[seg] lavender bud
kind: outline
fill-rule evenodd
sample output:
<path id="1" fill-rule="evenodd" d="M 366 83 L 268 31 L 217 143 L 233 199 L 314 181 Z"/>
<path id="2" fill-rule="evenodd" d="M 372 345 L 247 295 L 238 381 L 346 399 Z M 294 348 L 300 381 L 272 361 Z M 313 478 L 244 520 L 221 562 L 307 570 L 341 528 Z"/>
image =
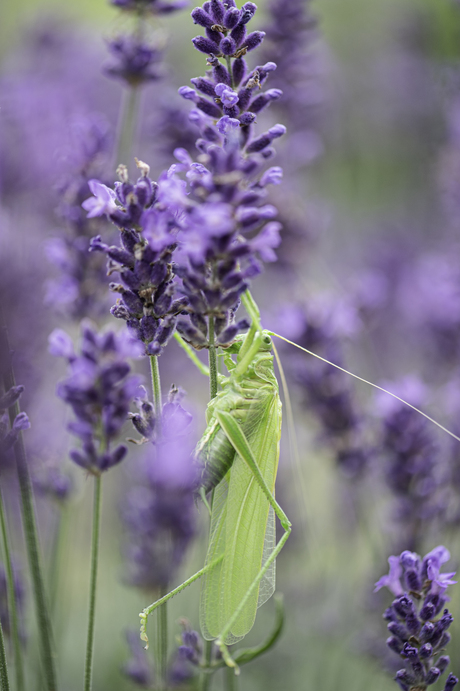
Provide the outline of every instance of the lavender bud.
<path id="1" fill-rule="evenodd" d="M 447 679 L 445 684 L 444 691 L 452 691 L 452 689 L 456 686 L 458 682 L 458 678 L 456 677 L 451 673 L 450 673 Z"/>
<path id="2" fill-rule="evenodd" d="M 236 51 L 237 47 L 235 42 L 233 38 L 229 37 L 226 37 L 221 41 L 220 46 L 221 52 L 225 55 L 229 56 L 233 55 Z"/>
<path id="3" fill-rule="evenodd" d="M 248 52 L 253 50 L 261 44 L 265 37 L 265 32 L 261 31 L 254 31 L 246 37 L 245 41 L 239 48 L 246 48 Z"/>
<path id="4" fill-rule="evenodd" d="M 214 23 L 215 23 L 209 15 L 201 8 L 197 7 L 191 12 L 191 16 L 195 24 L 198 24 L 206 28 L 211 28 Z"/>
<path id="5" fill-rule="evenodd" d="M 448 656 L 442 656 L 438 659 L 437 664 L 437 666 L 440 671 L 441 674 L 443 674 L 445 670 L 446 670 L 450 663 L 450 657 Z"/>
<path id="6" fill-rule="evenodd" d="M 427 685 L 430 685 L 435 683 L 438 679 L 441 673 L 438 667 L 431 667 L 428 672 L 426 676 L 426 681 Z"/>
<path id="7" fill-rule="evenodd" d="M 430 643 L 426 643 L 421 647 L 419 651 L 419 655 L 421 659 L 429 659 L 433 654 L 433 648 L 431 644 Z"/>
<path id="8" fill-rule="evenodd" d="M 225 27 L 230 30 L 236 26 L 240 20 L 241 13 L 240 10 L 235 7 L 232 7 L 227 10 L 225 14 L 222 22 Z"/>
<path id="9" fill-rule="evenodd" d="M 220 52 L 219 46 L 213 41 L 208 38 L 201 36 L 199 36 L 192 39 L 192 43 L 197 50 L 206 54 L 219 54 Z"/>
<path id="10" fill-rule="evenodd" d="M 400 654 L 402 650 L 402 645 L 401 640 L 393 636 L 387 638 L 386 643 L 389 648 L 398 654 Z"/>

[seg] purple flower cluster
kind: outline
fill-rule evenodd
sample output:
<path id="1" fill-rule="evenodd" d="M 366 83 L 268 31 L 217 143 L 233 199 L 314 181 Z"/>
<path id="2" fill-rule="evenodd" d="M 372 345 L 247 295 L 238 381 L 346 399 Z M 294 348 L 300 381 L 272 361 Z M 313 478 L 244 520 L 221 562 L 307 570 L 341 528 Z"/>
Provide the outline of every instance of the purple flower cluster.
<path id="1" fill-rule="evenodd" d="M 405 551 L 398 557 L 393 555 L 389 559 L 390 569 L 389 574 L 382 577 L 375 585 L 375 591 L 386 586 L 396 598 L 390 607 L 385 611 L 384 618 L 388 623 L 387 628 L 391 635 L 387 640 L 387 646 L 405 660 L 405 668 L 398 671 L 395 678 L 402 691 L 421 691 L 434 684 L 445 671 L 450 663 L 450 657 L 442 655 L 452 636 L 447 632 L 454 618 L 445 607 L 448 598 L 446 594 L 447 587 L 456 583 L 452 578 L 456 573 L 440 573 L 441 566 L 451 558 L 446 547 L 438 546 L 426 555 L 423 559 L 415 552 Z M 459 681 L 453 674 L 449 674 L 444 687 L 444 691 L 451 691 Z"/>
<path id="2" fill-rule="evenodd" d="M 365 434 L 366 428 L 364 415 L 358 408 L 349 375 L 316 359 L 295 354 L 291 358 L 290 373 L 301 389 L 304 405 L 313 413 L 320 423 L 321 439 L 332 447 L 338 467 L 348 476 L 353 477 L 363 472 L 371 457 L 372 451 Z M 353 311 L 346 304 L 332 303 L 328 299 L 310 303 L 305 307 L 285 306 L 280 327 L 301 346 L 340 366 L 343 366 L 343 352 L 342 341 L 345 333 L 354 330 L 356 317 Z"/>
<path id="3" fill-rule="evenodd" d="M 139 481 L 128 494 L 127 501 L 123 511 L 124 523 L 129 537 L 127 550 L 128 578 L 131 585 L 156 592 L 168 587 L 184 558 L 188 546 L 195 535 L 195 511 L 193 491 L 196 483 L 192 452 L 194 447 L 190 432 L 191 415 L 178 403 L 178 391 L 173 389 L 168 401 L 163 407 L 161 421 L 161 434 L 157 434 L 155 444 L 146 444 L 143 469 Z"/>
<path id="4" fill-rule="evenodd" d="M 413 550 L 417 549 L 423 536 L 425 527 L 438 517 L 442 515 L 445 509 L 444 501 L 437 496 L 443 479 L 440 470 L 438 446 L 430 423 L 417 412 L 384 393 L 378 396 L 378 408 L 381 419 L 381 437 L 379 445 L 386 459 L 386 478 L 388 485 L 397 498 L 398 504 L 396 515 L 399 527 L 403 529 L 404 540 Z M 419 380 L 407 378 L 398 385 L 384 384 L 384 388 L 389 389 L 414 405 L 420 406 L 423 400 L 424 388 Z"/>
<path id="5" fill-rule="evenodd" d="M 90 240 L 101 228 L 101 219 L 91 219 L 86 217 L 81 206 L 89 191 L 89 181 L 96 175 L 103 178 L 107 165 L 112 143 L 109 123 L 101 116 L 95 115 L 73 121 L 72 151 L 65 155 L 68 165 L 66 175 L 62 175 L 58 188 L 60 203 L 57 210 L 60 218 L 65 222 L 68 232 L 49 239 L 46 244 L 46 252 L 49 261 L 59 269 L 61 275 L 46 282 L 46 302 L 63 310 L 66 316 L 78 319 L 91 315 L 99 316 L 106 305 L 104 300 L 98 296 L 105 294 L 107 282 L 103 262 L 98 258 L 88 252 Z"/>
<path id="6" fill-rule="evenodd" d="M 69 364 L 69 376 L 57 386 L 57 395 L 71 406 L 76 418 L 67 428 L 78 437 L 82 444 L 81 449 L 71 449 L 70 456 L 75 463 L 97 476 L 117 464 L 125 457 L 127 450 L 125 445 L 119 444 L 112 449 L 111 445 L 115 440 L 127 418 L 130 404 L 139 386 L 140 380 L 139 376 L 129 375 L 130 367 L 126 361 L 126 357 L 137 357 L 140 353 L 138 345 L 128 338 L 126 334 L 117 335 L 110 331 L 98 333 L 89 322 L 82 322 L 81 354 L 76 353 L 71 339 L 63 330 L 55 330 L 50 336 L 50 351 L 53 355 L 65 357 Z"/>
<path id="7" fill-rule="evenodd" d="M 175 299 L 175 286 L 172 265 L 172 255 L 177 243 L 174 214 L 162 198 L 163 186 L 152 182 L 148 176 L 148 166 L 137 162 L 144 172 L 135 185 L 130 183 L 122 166 L 122 182 L 117 183 L 115 192 L 95 180 L 90 181 L 91 188 L 96 196 L 87 200 L 83 205 L 92 217 L 107 213 L 110 219 L 120 227 L 121 247 L 109 246 L 102 242 L 100 235 L 92 239 L 90 250 L 107 253 L 109 264 L 109 273 L 118 272 L 122 283 L 112 283 L 109 288 L 121 296 L 111 311 L 113 315 L 126 321 L 129 328 L 144 345 L 146 354 L 158 355 L 174 332 L 177 316 L 185 307 L 187 299 L 179 297 Z"/>
<path id="8" fill-rule="evenodd" d="M 187 5 L 187 0 L 111 0 L 111 4 L 121 9 L 126 13 L 133 16 L 136 27 L 131 33 L 117 36 L 108 42 L 108 48 L 113 61 L 105 67 L 104 71 L 107 76 L 121 80 L 131 87 L 136 87 L 161 77 L 161 63 L 163 56 L 163 46 L 148 43 L 142 26 L 143 20 L 148 13 L 158 15 L 170 13 L 181 9 Z"/>
<path id="9" fill-rule="evenodd" d="M 163 51 L 156 47 L 148 44 L 134 35 L 120 35 L 108 43 L 108 49 L 114 62 L 104 67 L 104 71 L 107 76 L 119 79 L 133 87 L 158 79 L 161 76 L 159 71 L 160 67 L 160 63 L 163 56 Z"/>
<path id="10" fill-rule="evenodd" d="M 182 162 L 178 169 L 186 170 L 189 193 L 183 197 L 184 214 L 181 219 L 180 250 L 175 272 L 183 280 L 180 290 L 187 298 L 190 321 L 180 320 L 177 328 L 183 336 L 197 347 L 206 346 L 209 336 L 206 318 L 213 317 L 215 342 L 220 345 L 228 345 L 248 323 L 244 320 L 235 323 L 234 314 L 239 304 L 241 294 L 248 288 L 251 279 L 261 272 L 261 266 L 257 256 L 266 261 L 275 261 L 274 249 L 279 243 L 280 225 L 271 219 L 277 214 L 275 207 L 262 203 L 266 195 L 265 185 L 280 182 L 281 170 L 272 167 L 259 178 L 251 179 L 258 169 L 258 163 L 251 158 L 244 158 L 230 145 L 225 146 L 211 145 L 201 159 L 203 163 L 195 164 L 185 150 L 176 150 L 176 157 Z"/>

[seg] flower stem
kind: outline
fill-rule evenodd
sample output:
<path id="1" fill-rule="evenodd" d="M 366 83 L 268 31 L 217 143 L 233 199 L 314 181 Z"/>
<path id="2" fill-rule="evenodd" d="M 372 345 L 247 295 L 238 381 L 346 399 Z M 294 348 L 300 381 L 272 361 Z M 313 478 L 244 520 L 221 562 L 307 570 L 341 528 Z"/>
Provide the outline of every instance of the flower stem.
<path id="1" fill-rule="evenodd" d="M 1 691 L 10 691 L 9 682 L 7 666 L 6 655 L 4 643 L 3 629 L 0 621 L 0 681 Z"/>
<path id="2" fill-rule="evenodd" d="M 101 476 L 95 476 L 93 514 L 93 520 L 91 558 L 90 592 L 89 611 L 89 616 L 87 636 L 86 659 L 85 667 L 84 688 L 85 691 L 90 691 L 92 686 L 92 667 L 94 644 L 94 634 L 96 599 L 96 594 L 98 563 L 99 549 L 100 520 L 101 512 L 102 485 Z"/>
<path id="3" fill-rule="evenodd" d="M 167 687 L 167 680 L 168 618 L 167 603 L 165 603 L 157 608 L 155 619 L 156 626 L 155 647 L 156 679 L 156 687 L 157 691 L 164 691 Z M 150 363 L 153 399 L 155 411 L 157 440 L 161 434 L 162 397 L 161 396 L 161 385 L 158 360 L 158 356 L 150 356 Z M 160 598 L 168 592 L 166 587 L 161 593 Z"/>
<path id="4" fill-rule="evenodd" d="M 23 436 L 21 431 L 14 448 L 21 499 L 21 506 L 23 526 L 30 570 L 31 573 L 41 649 L 44 676 L 47 691 L 56 691 L 57 687 L 53 649 L 51 625 L 45 591 L 40 555 L 38 535 L 35 517 L 32 488 Z M 8 336 L 0 305 L 0 352 L 5 355 L 6 365 L 4 371 L 4 387 L 7 392 L 16 383 L 10 357 L 10 349 Z M 20 411 L 18 401 L 8 409 L 11 426 Z"/>
<path id="5" fill-rule="evenodd" d="M 210 385 L 210 397 L 211 401 L 217 395 L 218 389 L 218 377 L 217 354 L 217 349 L 215 345 L 215 330 L 214 317 L 210 316 L 208 329 L 209 331 L 209 345 L 208 354 Z M 212 675 L 208 672 L 202 670 L 199 680 L 199 691 L 208 691 L 211 685 Z M 204 648 L 204 662 L 205 666 L 210 666 L 212 658 L 213 641 L 205 641 Z M 212 492 L 210 497 L 209 504 L 212 509 L 213 498 L 214 492 Z"/>
<path id="6" fill-rule="evenodd" d="M 226 667 L 224 671 L 224 677 L 225 691 L 237 691 L 237 677 L 233 668 Z"/>
<path id="7" fill-rule="evenodd" d="M 0 519 L 7 576 L 8 607 L 11 626 L 11 631 L 14 650 L 16 685 L 17 691 L 24 691 L 24 676 L 21 645 L 19 633 L 18 615 L 13 571 L 11 558 L 11 554 L 3 500 L 2 494 L 0 488 Z"/>
<path id="8" fill-rule="evenodd" d="M 156 691 L 165 691 L 167 688 L 167 654 L 168 618 L 167 603 L 163 603 L 157 610 L 155 621 L 156 621 L 156 649 L 155 653 L 156 661 Z M 168 588 L 162 589 L 160 597 L 164 596 L 168 592 Z"/>
<path id="9" fill-rule="evenodd" d="M 137 115 L 140 98 L 140 88 L 135 86 L 130 86 L 124 91 L 120 113 L 116 151 L 115 167 L 121 164 L 129 165 L 136 133 L 136 127 Z"/>
<path id="10" fill-rule="evenodd" d="M 160 374 L 159 375 L 158 356 L 150 356 L 150 364 L 153 396 L 155 411 L 156 420 L 156 424 L 160 424 L 162 409 L 161 389 Z"/>
<path id="11" fill-rule="evenodd" d="M 216 396 L 218 389 L 218 379 L 217 356 L 217 349 L 215 343 L 215 332 L 214 317 L 209 316 L 209 361 L 210 383 L 210 398 L 212 399 Z"/>

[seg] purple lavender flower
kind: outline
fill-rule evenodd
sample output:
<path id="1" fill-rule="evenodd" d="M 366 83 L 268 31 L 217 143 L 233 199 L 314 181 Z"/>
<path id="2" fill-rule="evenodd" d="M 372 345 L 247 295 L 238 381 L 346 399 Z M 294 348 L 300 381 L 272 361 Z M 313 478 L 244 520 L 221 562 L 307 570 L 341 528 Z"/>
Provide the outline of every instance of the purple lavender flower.
<path id="1" fill-rule="evenodd" d="M 379 445 L 386 460 L 386 480 L 397 500 L 397 507 L 395 517 L 403 531 L 402 539 L 413 551 L 417 548 L 423 536 L 425 526 L 443 515 L 446 509 L 445 503 L 439 493 L 443 480 L 440 470 L 438 445 L 431 426 L 426 419 L 397 400 L 382 393 L 377 398 L 377 406 L 382 425 L 381 437 Z M 424 388 L 419 380 L 407 377 L 399 385 L 384 383 L 383 386 L 414 405 L 420 406 L 424 397 Z"/>
<path id="2" fill-rule="evenodd" d="M 126 555 L 129 582 L 134 586 L 155 591 L 168 587 L 184 558 L 187 548 L 195 534 L 195 510 L 193 492 L 196 482 L 196 472 L 193 461 L 193 439 L 190 433 L 191 415 L 179 404 L 177 392 L 173 391 L 163 409 L 161 423 L 161 436 L 156 439 L 155 444 L 146 444 L 143 470 L 139 478 L 139 483 L 132 488 L 123 511 L 123 517 L 128 536 Z"/>
<path id="3" fill-rule="evenodd" d="M 320 440 L 330 445 L 334 453 L 338 467 L 347 475 L 351 477 L 357 476 L 364 471 L 374 452 L 366 437 L 366 418 L 357 405 L 352 384 L 349 376 L 325 363 L 312 358 L 308 359 L 301 355 L 293 354 L 290 358 L 290 371 L 294 379 L 301 388 L 304 405 L 313 413 L 320 423 Z M 332 300 L 326 295 L 304 306 L 284 306 L 280 322 L 280 328 L 287 336 L 303 347 L 314 352 L 339 366 L 343 366 L 343 340 L 358 328 L 357 317 L 351 306 L 343 302 Z"/>
<path id="4" fill-rule="evenodd" d="M 414 552 L 404 551 L 399 557 L 393 556 L 389 557 L 390 572 L 375 584 L 375 592 L 386 586 L 396 597 L 392 604 L 384 613 L 384 618 L 388 623 L 387 627 L 391 635 L 387 640 L 388 647 L 403 658 L 406 666 L 397 672 L 395 679 L 403 691 L 423 690 L 437 681 L 449 665 L 449 657 L 441 654 L 451 638 L 448 630 L 454 618 L 444 606 L 448 599 L 445 593 L 448 586 L 456 583 L 452 578 L 456 573 L 440 573 L 441 565 L 450 559 L 450 554 L 444 546 L 438 546 L 423 558 Z M 444 688 L 452 689 L 458 680 L 450 674 Z"/>
<path id="5" fill-rule="evenodd" d="M 90 250 L 104 252 L 109 257 L 109 273 L 118 272 L 122 283 L 112 283 L 109 288 L 121 296 L 111 311 L 113 315 L 126 321 L 129 328 L 144 345 L 146 354 L 158 356 L 174 332 L 177 316 L 186 306 L 186 299 L 182 297 L 175 299 L 175 284 L 172 269 L 172 255 L 177 243 L 173 204 L 167 179 L 154 184 L 148 176 L 148 165 L 137 162 L 144 172 L 135 185 L 130 184 L 122 169 L 123 181 L 116 186 L 116 194 L 119 203 L 109 217 L 120 226 L 121 247 L 109 246 L 102 242 L 100 236 L 92 239 Z M 108 197 L 111 189 L 92 185 L 96 193 Z M 108 213 L 101 208 L 99 213 Z"/>
<path id="6" fill-rule="evenodd" d="M 111 445 L 115 440 L 128 416 L 130 403 L 138 389 L 140 381 L 138 376 L 129 375 L 130 368 L 126 361 L 126 357 L 136 357 L 140 354 L 138 344 L 134 342 L 125 334 L 117 335 L 109 330 L 99 334 L 89 322 L 82 322 L 82 331 L 81 354 L 75 353 L 71 339 L 64 331 L 56 330 L 49 336 L 50 352 L 54 355 L 65 357 L 69 364 L 69 376 L 58 385 L 57 394 L 71 406 L 76 418 L 67 428 L 83 442 L 81 448 L 71 450 L 70 456 L 73 461 L 93 474 L 98 475 L 122 461 L 127 452 L 126 446 L 120 444 L 112 449 Z"/>
<path id="7" fill-rule="evenodd" d="M 62 153 L 68 164 L 66 174 L 62 175 L 58 188 L 60 202 L 57 212 L 66 225 L 66 232 L 47 240 L 45 247 L 48 260 L 58 268 L 60 273 L 56 278 L 47 280 L 45 302 L 63 311 L 66 316 L 78 319 L 92 314 L 99 316 L 107 306 L 101 295 L 105 295 L 107 282 L 103 264 L 100 257 L 88 254 L 90 239 L 106 225 L 105 219 L 99 219 L 98 201 L 92 199 L 92 213 L 86 215 L 82 209 L 82 202 L 87 199 L 89 189 L 101 192 L 102 183 L 92 179 L 94 175 L 105 175 L 112 143 L 109 123 L 101 116 L 80 117 L 73 122 L 73 145 L 71 151 Z"/>

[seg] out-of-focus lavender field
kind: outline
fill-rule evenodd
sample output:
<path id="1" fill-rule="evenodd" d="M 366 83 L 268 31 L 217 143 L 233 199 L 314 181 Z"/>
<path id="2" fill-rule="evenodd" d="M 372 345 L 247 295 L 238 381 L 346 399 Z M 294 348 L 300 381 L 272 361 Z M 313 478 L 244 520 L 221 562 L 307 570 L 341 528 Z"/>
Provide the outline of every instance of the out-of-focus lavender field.
<path id="1" fill-rule="evenodd" d="M 0 8 L 0 501 L 5 510 L 14 578 L 11 582 L 4 538 L 1 542 L 0 611 L 11 690 L 47 691 L 165 689 L 365 691 L 452 689 L 460 672 L 460 598 L 454 575 L 460 564 L 460 356 L 460 3 L 455 0 L 259 0 L 257 12 L 246 2 L 248 30 L 266 32 L 249 40 L 239 12 L 240 44 L 228 14 L 207 24 L 208 45 L 190 39 L 204 35 L 206 19 L 172 0 L 87 0 L 75 4 L 25 0 Z M 206 650 L 199 625 L 199 581 L 168 602 L 167 667 L 162 674 L 153 615 L 148 622 L 150 649 L 144 652 L 139 636 L 139 612 L 204 566 L 210 518 L 196 492 L 197 445 L 205 429 L 210 385 L 172 335 L 179 333 L 205 365 L 208 351 L 222 353 L 250 325 L 240 299 L 248 285 L 260 309 L 262 325 L 325 359 L 317 359 L 274 337 L 283 371 L 275 364 L 284 407 L 276 498 L 293 523 L 292 535 L 276 560 L 276 589 L 284 595 L 284 629 L 275 644 L 235 675 L 228 667 L 205 675 Z M 85 684 L 94 484 L 100 475 L 103 488 L 92 685 Z M 39 539 L 52 661 L 48 660 L 25 515 L 22 437 L 25 445 Z M 259 609 L 253 630 L 230 651 L 258 645 L 273 628 L 276 616 L 273 598 Z M 245 58 L 252 72 L 224 83 L 226 67 Z M 149 364 L 160 371 L 162 398 L 156 394 Z M 374 586 L 388 570 L 388 557 L 391 574 L 375 593 Z M 209 57 L 213 44 L 229 57 Z M 6 688 L 0 649 L 0 690 Z M 218 14 L 218 0 L 204 7 Z"/>

